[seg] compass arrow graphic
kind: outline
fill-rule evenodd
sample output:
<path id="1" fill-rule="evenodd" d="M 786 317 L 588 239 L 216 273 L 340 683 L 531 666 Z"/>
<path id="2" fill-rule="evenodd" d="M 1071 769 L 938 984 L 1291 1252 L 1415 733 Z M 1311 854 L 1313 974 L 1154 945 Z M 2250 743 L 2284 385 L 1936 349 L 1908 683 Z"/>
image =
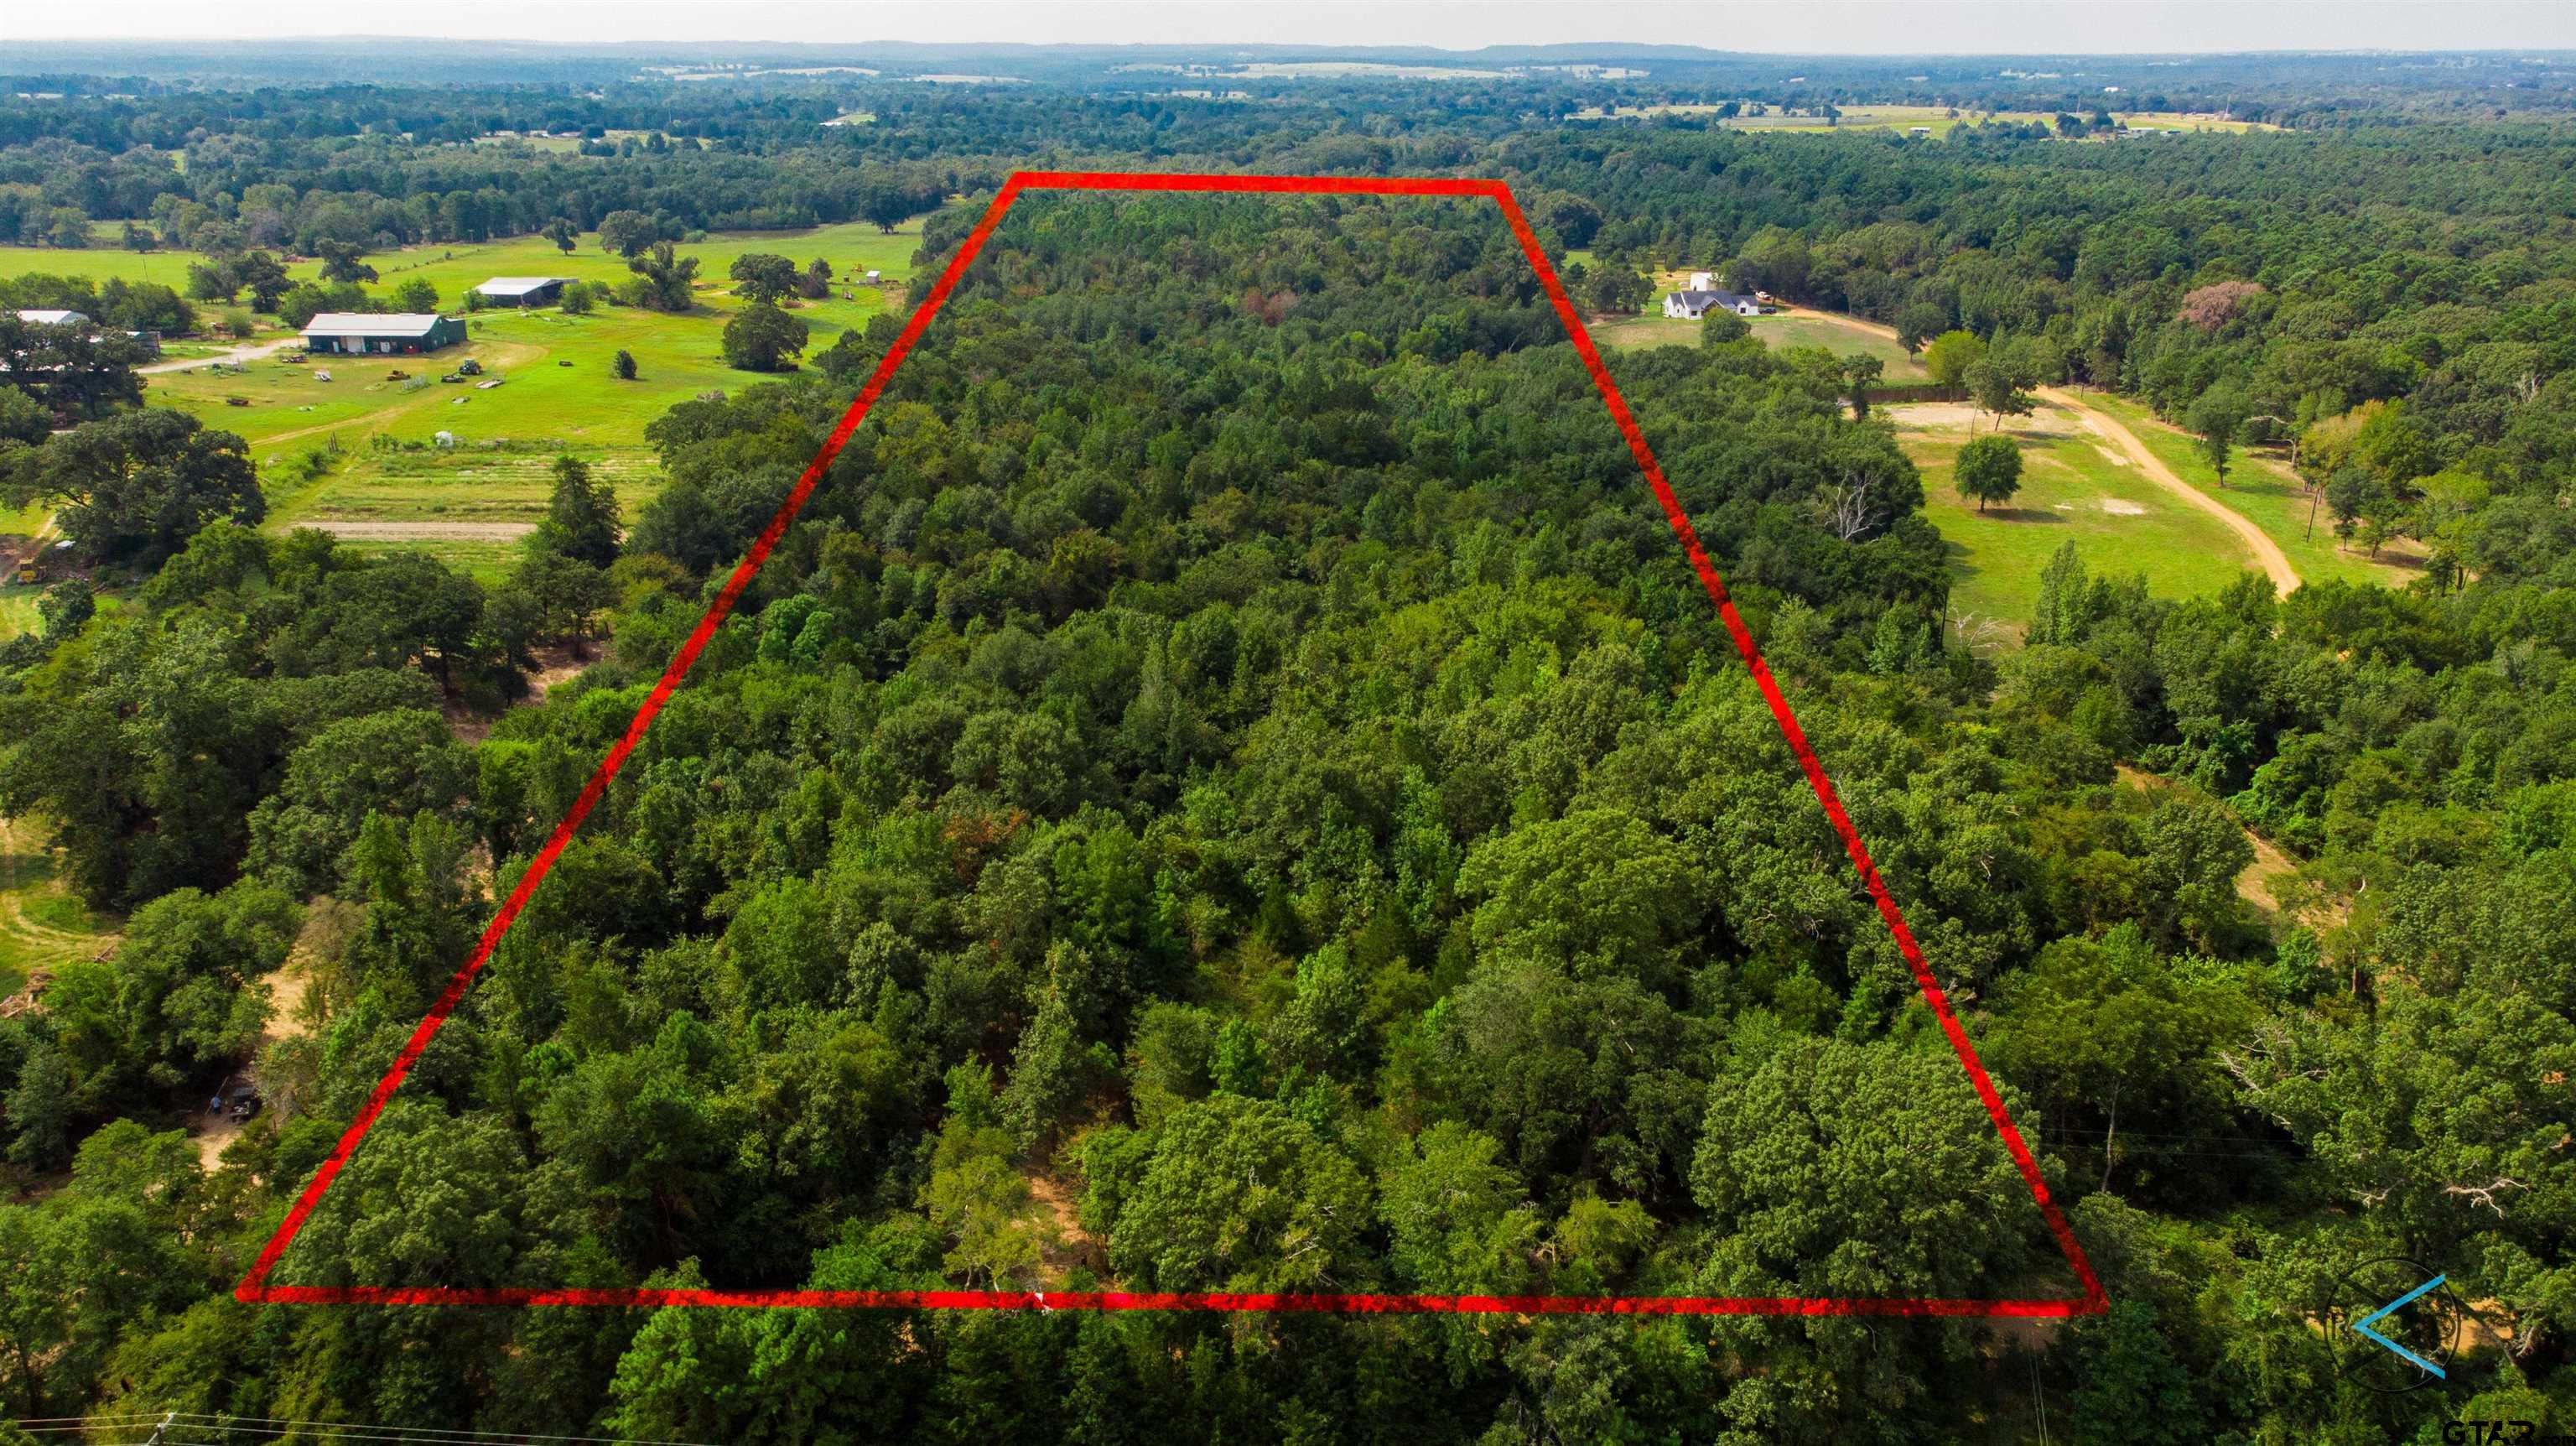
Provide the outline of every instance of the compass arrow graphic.
<path id="1" fill-rule="evenodd" d="M 2396 1311 L 2444 1284 L 2448 1277 L 2444 1273 L 2410 1290 L 2353 1324 L 2355 1331 L 2437 1378 L 2446 1378 L 2446 1372 L 2442 1368 L 2395 1341 L 2372 1329 L 2373 1324 L 2386 1318 Z"/>

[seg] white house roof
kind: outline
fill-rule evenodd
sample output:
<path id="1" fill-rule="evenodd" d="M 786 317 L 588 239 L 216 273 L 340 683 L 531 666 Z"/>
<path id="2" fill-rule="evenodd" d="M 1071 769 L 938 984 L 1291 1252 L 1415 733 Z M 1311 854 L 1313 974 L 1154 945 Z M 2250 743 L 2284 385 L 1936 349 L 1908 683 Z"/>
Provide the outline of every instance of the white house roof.
<path id="1" fill-rule="evenodd" d="M 59 309 L 18 309 L 15 314 L 21 322 L 43 325 L 74 325 L 86 323 L 89 319 L 85 314 L 75 310 Z"/>
<path id="2" fill-rule="evenodd" d="M 487 296 L 510 297 L 522 296 L 550 285 L 566 284 L 572 279 L 555 277 L 494 277 L 473 288 L 477 292 Z"/>
<path id="3" fill-rule="evenodd" d="M 425 336 L 445 318 L 436 313 L 412 314 L 322 313 L 313 317 L 303 329 L 304 336 Z"/>

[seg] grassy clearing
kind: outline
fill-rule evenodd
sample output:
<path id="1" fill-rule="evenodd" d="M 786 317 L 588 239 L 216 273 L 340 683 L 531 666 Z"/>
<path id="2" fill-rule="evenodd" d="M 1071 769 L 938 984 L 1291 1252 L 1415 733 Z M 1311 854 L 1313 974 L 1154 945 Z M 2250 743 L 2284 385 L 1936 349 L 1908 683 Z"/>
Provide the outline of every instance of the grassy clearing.
<path id="1" fill-rule="evenodd" d="M 1699 347 L 1701 323 L 1670 318 L 1657 313 L 1623 317 L 1604 321 L 1587 322 L 1587 328 L 1597 345 L 1605 348 L 1634 350 L 1665 346 Z"/>
<path id="2" fill-rule="evenodd" d="M 1820 346 L 1840 356 L 1861 355 L 1878 357 L 1885 365 L 1884 379 L 1890 382 L 1930 380 L 1919 359 L 1893 339 L 1857 329 L 1826 316 L 1814 314 L 1781 314 L 1748 319 L 1754 335 L 1775 349 L 1797 346 Z"/>
<path id="3" fill-rule="evenodd" d="M 632 277 L 624 259 L 586 239 L 568 254 L 542 237 L 527 236 L 486 243 L 414 248 L 369 258 L 383 278 L 376 291 L 413 278 L 430 280 L 449 309 L 459 308 L 468 288 L 496 275 L 540 275 L 619 283 Z M 899 282 L 909 277 L 911 255 L 920 245 L 918 221 L 887 235 L 868 223 L 851 223 L 791 232 L 712 233 L 704 242 L 678 246 L 678 254 L 699 259 L 701 279 L 723 288 L 732 261 L 746 253 L 783 254 L 802 265 L 818 256 L 832 263 L 836 278 L 855 278 L 869 269 L 880 269 L 889 281 Z M 845 286 L 836 283 L 835 299 Z"/>
<path id="4" fill-rule="evenodd" d="M 1805 346 L 1822 347 L 1839 356 L 1860 355 L 1877 356 L 1885 363 L 1885 379 L 1891 382 L 1928 380 L 1919 360 L 1891 339 L 1845 325 L 1821 314 L 1777 314 L 1746 319 L 1755 337 L 1774 349 Z M 1697 347 L 1703 322 L 1665 317 L 1658 312 L 1591 324 L 1589 328 L 1597 343 L 1607 348 L 1636 349 L 1675 345 Z"/>
<path id="5" fill-rule="evenodd" d="M 202 367 L 148 377 L 150 402 L 186 410 L 247 439 L 269 485 L 272 529 L 364 522 L 344 535 L 353 547 L 422 549 L 489 579 L 507 569 L 518 555 L 511 525 L 533 523 L 542 512 L 556 449 L 582 454 L 612 478 L 631 514 L 660 484 L 644 442 L 644 427 L 676 402 L 713 390 L 735 391 L 771 379 L 730 369 L 721 356 L 722 326 L 743 306 L 726 275 L 735 257 L 753 250 L 828 261 L 844 276 L 882 271 L 882 285 L 845 281 L 824 299 L 794 305 L 817 351 L 899 302 L 921 228 L 917 222 L 890 236 L 865 223 L 788 233 L 731 233 L 679 249 L 702 263 L 695 305 L 682 315 L 611 306 L 577 317 L 554 308 L 485 310 L 469 316 L 467 345 L 425 357 L 332 357 L 295 365 L 267 357 L 218 373 Z M 380 294 L 413 277 L 429 280 L 452 312 L 470 287 L 494 275 L 547 275 L 615 282 L 631 275 L 622 259 L 588 245 L 567 256 L 541 237 L 478 245 L 419 249 L 374 256 Z M 336 437 L 347 454 L 328 475 L 308 481 L 290 470 L 302 455 Z M 105 261 L 110 253 L 0 248 L 0 272 L 28 256 Z M 371 438 L 429 444 L 444 431 L 456 446 L 441 452 L 380 451 Z M 436 380 L 470 355 L 488 375 L 457 385 Z M 616 381 L 609 364 L 620 349 L 638 362 L 635 381 Z"/>
<path id="6" fill-rule="evenodd" d="M 57 875 L 54 857 L 40 845 L 46 830 L 37 820 L 0 818 L 0 998 L 15 993 L 34 970 L 58 970 L 66 963 L 95 957 L 116 942 L 113 923 L 92 914 Z"/>
<path id="7" fill-rule="evenodd" d="M 2169 112 L 2115 112 L 2115 116 L 2130 127 L 2181 130 L 2189 132 L 2207 131 L 2240 134 L 2256 131 L 2276 131 L 2282 128 L 2270 123 L 2230 119 L 2216 114 Z"/>
<path id="8" fill-rule="evenodd" d="M 466 289 L 496 275 L 546 275 L 620 283 L 632 276 L 623 259 L 586 236 L 569 255 L 542 237 L 528 236 L 490 242 L 427 245 L 369 256 L 382 280 L 368 290 L 382 296 L 396 283 L 415 277 L 428 278 L 438 289 L 443 308 L 461 310 Z M 676 249 L 700 260 L 701 276 L 721 284 L 735 258 L 749 251 L 789 255 L 801 265 L 819 255 L 833 263 L 836 275 L 858 276 L 868 269 L 880 269 L 889 282 L 908 279 L 912 253 L 919 247 L 920 223 L 916 220 L 888 236 L 869 223 L 857 222 L 790 232 L 724 232 Z M 203 253 L 177 250 L 130 252 L 110 245 L 79 249 L 0 245 L 0 277 L 33 274 L 156 282 L 184 291 L 188 266 L 205 262 Z M 286 268 L 295 280 L 314 279 L 320 272 L 316 261 L 289 261 Z"/>
<path id="9" fill-rule="evenodd" d="M 115 278 L 130 282 L 149 281 L 169 286 L 185 294 L 187 267 L 207 259 L 199 252 L 169 250 L 133 253 L 109 243 L 82 249 L 12 245 L 0 245 L 0 276 L 14 277 L 31 274 L 87 278 L 96 283 Z M 287 269 L 298 281 L 318 275 L 318 262 L 290 263 Z"/>
<path id="10" fill-rule="evenodd" d="M 0 642 L 38 629 L 42 625 L 36 604 L 44 591 L 41 587 L 0 583 Z"/>
<path id="11" fill-rule="evenodd" d="M 1677 103 L 1648 106 L 1622 106 L 1618 115 L 1651 117 L 1678 116 L 1711 118 L 1712 123 L 1727 129 L 1756 132 L 1812 132 L 1928 128 L 1935 137 L 1945 136 L 1956 126 L 1991 120 L 2014 122 L 2053 120 L 2053 113 L 1955 111 L 1944 106 L 1860 105 L 1837 107 L 1841 114 L 1835 119 L 1809 115 L 1784 115 L 1775 110 L 1759 116 L 1739 115 L 1715 120 L 1722 103 Z M 1576 119 L 1601 119 L 1605 116 L 1597 106 L 1576 113 Z"/>
<path id="12" fill-rule="evenodd" d="M 2060 545 L 2073 540 L 2097 573 L 2145 572 L 2158 596 L 2199 596 L 2217 593 L 2254 564 L 2241 542 L 2219 521 L 2179 501 L 2112 455 L 2070 412 L 2046 406 L 2007 429 L 2023 453 L 2022 488 L 2011 505 L 1984 510 L 1958 495 L 1951 475 L 1956 455 L 1971 435 L 1961 406 L 1888 407 L 1881 412 L 1896 424 L 1899 442 L 1922 470 L 1926 513 L 1946 538 L 1953 565 L 1952 610 L 1975 621 L 2000 620 L 2016 639 L 2035 608 L 2040 573 Z"/>
<path id="13" fill-rule="evenodd" d="M 2332 579 L 2400 586 L 2419 575 L 2416 559 L 2393 548 L 2383 548 L 2381 560 L 2372 560 L 2364 550 L 2346 548 L 2333 532 L 2331 512 L 2318 505 L 2311 533 L 2311 499 L 2302 488 L 2258 457 L 2240 452 L 2223 489 L 2190 434 L 2155 417 L 2150 409 L 2131 399 L 2104 392 L 2078 390 L 2086 404 L 2121 422 L 2181 478 L 2257 524 L 2282 550 L 2303 581 Z"/>
<path id="14" fill-rule="evenodd" d="M 1617 115 L 1653 118 L 1676 116 L 1711 118 L 1711 123 L 1727 129 L 1754 132 L 1825 132 L 1839 130 L 1908 130 L 1926 127 L 1935 138 L 1946 138 L 1954 128 L 1991 122 L 2052 124 L 2057 112 L 1954 110 L 1948 107 L 1903 105 L 1854 105 L 1837 107 L 1840 116 L 1784 115 L 1775 110 L 1759 116 L 1740 115 L 1714 120 L 1723 103 L 1675 103 L 1646 106 L 1622 106 Z M 2219 115 L 2169 112 L 2124 112 L 2113 109 L 2113 117 L 2134 128 L 2235 133 L 2280 129 L 2271 124 L 2229 119 Z M 1595 120 L 1607 118 L 1597 106 L 1574 113 L 1576 119 Z"/>

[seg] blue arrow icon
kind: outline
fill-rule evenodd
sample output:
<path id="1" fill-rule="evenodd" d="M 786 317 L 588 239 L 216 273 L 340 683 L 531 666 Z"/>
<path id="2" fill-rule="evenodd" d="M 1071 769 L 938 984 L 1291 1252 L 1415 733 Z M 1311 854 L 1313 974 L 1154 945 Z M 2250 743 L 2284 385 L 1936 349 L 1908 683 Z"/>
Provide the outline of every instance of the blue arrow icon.
<path id="1" fill-rule="evenodd" d="M 2437 1378 L 2446 1378 L 2446 1373 L 2442 1368 L 2402 1345 L 2372 1329 L 2372 1325 L 2444 1284 L 2448 1277 L 2444 1273 L 2412 1289 L 2354 1323 L 2352 1329 Z"/>

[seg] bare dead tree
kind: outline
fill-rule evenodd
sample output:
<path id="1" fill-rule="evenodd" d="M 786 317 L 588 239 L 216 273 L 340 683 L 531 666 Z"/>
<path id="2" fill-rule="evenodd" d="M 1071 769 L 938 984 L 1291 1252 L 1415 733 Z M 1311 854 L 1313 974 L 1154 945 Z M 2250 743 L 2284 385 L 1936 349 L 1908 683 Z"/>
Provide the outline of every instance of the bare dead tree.
<path id="1" fill-rule="evenodd" d="M 1841 541 L 1851 542 L 1876 529 L 1876 516 L 1868 501 L 1874 483 L 1873 479 L 1861 478 L 1836 487 L 1826 500 L 1826 523 Z"/>
<path id="2" fill-rule="evenodd" d="M 2468 1200 L 2474 1208 L 2484 1208 L 2501 1218 L 2505 1212 L 2496 1199 L 2497 1192 L 2509 1189 L 2526 1189 L 2525 1184 L 2500 1175 L 2485 1185 L 2450 1185 L 2443 1188 L 2443 1194 Z"/>

